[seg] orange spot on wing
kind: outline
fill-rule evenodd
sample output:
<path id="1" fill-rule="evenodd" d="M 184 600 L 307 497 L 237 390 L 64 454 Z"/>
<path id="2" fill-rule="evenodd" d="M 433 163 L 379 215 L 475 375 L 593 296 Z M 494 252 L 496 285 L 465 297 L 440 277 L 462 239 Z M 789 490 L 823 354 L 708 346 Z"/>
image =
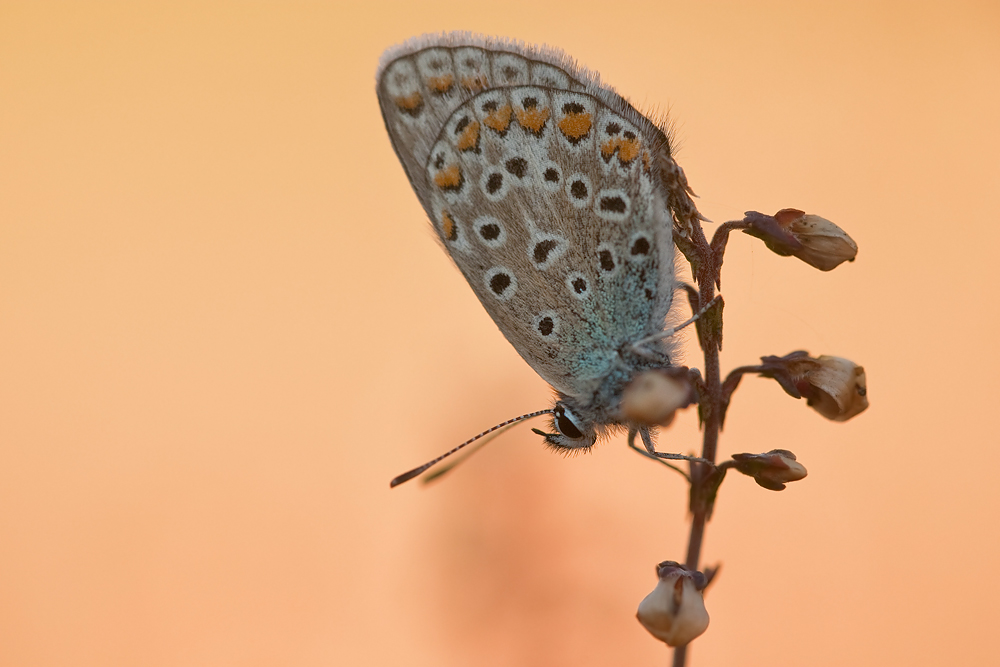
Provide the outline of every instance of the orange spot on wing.
<path id="1" fill-rule="evenodd" d="M 483 121 L 483 124 L 497 132 L 502 133 L 506 131 L 509 125 L 512 111 L 511 106 L 508 104 L 490 113 Z"/>
<path id="2" fill-rule="evenodd" d="M 445 74 L 445 75 L 433 77 L 428 77 L 427 84 L 430 89 L 438 93 L 447 93 L 452 87 L 454 83 L 454 78 L 452 74 Z"/>
<path id="3" fill-rule="evenodd" d="M 442 211 L 441 215 L 443 236 L 448 240 L 453 241 L 457 239 L 457 231 L 456 224 L 449 215 L 447 211 Z"/>
<path id="4" fill-rule="evenodd" d="M 456 142 L 456 147 L 463 151 L 472 149 L 477 146 L 479 138 L 480 124 L 474 120 L 465 128 L 459 136 Z"/>
<path id="5" fill-rule="evenodd" d="M 563 134 L 571 140 L 575 141 L 580 139 L 588 134 L 592 125 L 591 113 L 581 112 L 583 113 L 568 113 L 559 121 L 558 125 Z"/>
<path id="6" fill-rule="evenodd" d="M 639 156 L 641 144 L 638 138 L 630 139 L 619 137 L 615 137 L 602 144 L 601 151 L 604 158 L 609 160 L 613 154 L 617 151 L 619 160 L 626 165 Z M 647 169 L 649 157 L 647 152 L 643 151 Z"/>
<path id="7" fill-rule="evenodd" d="M 633 139 L 623 139 L 619 148 L 619 158 L 622 162 L 627 163 L 638 157 L 640 148 L 640 142 L 638 138 Z"/>
<path id="8" fill-rule="evenodd" d="M 462 176 L 460 167 L 457 163 L 449 166 L 439 171 L 434 178 L 435 184 L 442 189 L 454 189 L 460 187 L 462 180 Z"/>
<path id="9" fill-rule="evenodd" d="M 406 96 L 399 96 L 394 99 L 395 104 L 402 110 L 409 112 L 419 109 L 423 102 L 422 97 L 418 90 Z"/>
<path id="10" fill-rule="evenodd" d="M 488 82 L 486 76 L 483 74 L 472 76 L 466 76 L 461 79 L 460 84 L 462 87 L 471 92 L 477 92 L 484 89 L 488 86 Z"/>
<path id="11" fill-rule="evenodd" d="M 519 124 L 533 133 L 537 133 L 541 131 L 550 114 L 549 108 L 535 108 L 528 108 L 516 111 L 516 116 Z"/>

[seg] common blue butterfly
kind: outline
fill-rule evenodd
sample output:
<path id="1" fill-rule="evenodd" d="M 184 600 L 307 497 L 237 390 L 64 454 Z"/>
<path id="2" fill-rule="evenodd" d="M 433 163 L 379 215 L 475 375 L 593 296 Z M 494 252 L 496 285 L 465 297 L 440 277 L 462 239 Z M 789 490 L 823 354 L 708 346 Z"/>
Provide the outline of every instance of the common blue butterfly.
<path id="1" fill-rule="evenodd" d="M 699 216 L 683 173 L 674 160 L 667 130 L 644 116 L 608 86 L 561 51 L 505 39 L 458 32 L 415 38 L 384 52 L 377 73 L 377 96 L 392 145 L 440 240 L 502 333 L 531 367 L 557 391 L 550 433 L 542 433 L 548 446 L 569 449 L 590 448 L 607 428 L 626 427 L 632 440 L 637 432 L 652 452 L 648 424 L 625 418 L 621 405 L 624 389 L 646 370 L 669 369 L 676 347 L 664 322 L 675 318 L 675 233 L 683 234 Z"/>

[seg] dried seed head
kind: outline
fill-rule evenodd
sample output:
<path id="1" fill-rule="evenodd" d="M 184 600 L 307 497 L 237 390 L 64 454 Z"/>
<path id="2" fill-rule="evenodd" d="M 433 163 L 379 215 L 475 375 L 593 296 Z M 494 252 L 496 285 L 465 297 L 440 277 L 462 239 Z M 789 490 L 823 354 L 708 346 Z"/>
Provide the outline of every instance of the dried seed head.
<path id="1" fill-rule="evenodd" d="M 657 566 L 658 582 L 653 591 L 643 599 L 638 608 L 637 617 L 641 624 L 655 637 L 672 647 L 685 645 L 703 633 L 709 625 L 709 616 L 705 607 L 703 593 L 707 580 L 703 573 L 689 570 L 673 561 L 664 561 Z"/>
<path id="2" fill-rule="evenodd" d="M 825 417 L 834 421 L 845 421 L 864 411 L 868 406 L 866 379 L 864 368 L 847 359 L 825 355 L 817 358 L 815 366 L 805 373 L 804 379 L 808 386 L 805 391 L 799 382 L 799 389 L 807 399 L 808 404 Z"/>
<path id="3" fill-rule="evenodd" d="M 854 261 L 859 248 L 854 240 L 840 227 L 824 218 L 795 209 L 781 209 L 773 217 L 754 212 L 748 212 L 745 218 L 749 224 L 745 232 L 762 239 L 770 250 L 781 256 L 794 256 L 820 270 L 829 271 L 845 261 Z"/>
<path id="4" fill-rule="evenodd" d="M 809 406 L 825 417 L 834 421 L 846 421 L 867 409 L 868 405 L 866 379 L 864 368 L 847 359 L 825 355 L 816 358 L 810 357 L 805 351 L 797 351 L 782 357 L 763 357 L 759 372 L 778 381 L 786 392 L 797 398 L 805 397 Z"/>
<path id="5" fill-rule="evenodd" d="M 797 462 L 795 455 L 787 450 L 776 449 L 762 454 L 756 454 L 742 453 L 733 455 L 735 467 L 739 472 L 753 477 L 760 486 L 772 490 L 783 490 L 788 482 L 800 480 L 807 476 L 807 471 L 803 465 Z"/>

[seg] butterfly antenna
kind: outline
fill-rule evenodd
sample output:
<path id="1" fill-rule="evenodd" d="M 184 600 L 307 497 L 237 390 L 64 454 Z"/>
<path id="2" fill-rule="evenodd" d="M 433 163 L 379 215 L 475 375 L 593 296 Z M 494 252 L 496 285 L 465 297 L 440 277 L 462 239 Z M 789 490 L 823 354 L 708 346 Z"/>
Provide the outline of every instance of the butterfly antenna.
<path id="1" fill-rule="evenodd" d="M 466 441 L 447 452 L 420 466 L 396 477 L 390 482 L 390 488 L 395 487 L 418 476 L 441 461 L 475 442 L 483 437 L 521 421 L 547 414 L 553 414 L 553 409 L 547 409 L 526 414 L 513 418 L 496 425 Z"/>
<path id="2" fill-rule="evenodd" d="M 672 336 L 682 329 L 697 321 L 710 309 L 718 302 L 721 301 L 721 295 L 717 294 L 708 304 L 703 307 L 689 319 L 677 326 L 665 330 L 637 341 L 633 345 L 633 349 L 637 349 L 645 345 Z"/>

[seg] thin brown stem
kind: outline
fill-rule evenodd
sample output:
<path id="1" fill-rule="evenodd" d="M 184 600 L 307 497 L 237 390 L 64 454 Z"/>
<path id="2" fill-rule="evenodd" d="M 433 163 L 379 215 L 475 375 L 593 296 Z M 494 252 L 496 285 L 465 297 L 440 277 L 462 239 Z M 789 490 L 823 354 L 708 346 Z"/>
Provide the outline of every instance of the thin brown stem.
<path id="1" fill-rule="evenodd" d="M 698 328 L 698 339 L 704 355 L 704 385 L 700 400 L 700 408 L 703 421 L 703 439 L 702 458 L 714 463 L 717 455 L 718 439 L 723 411 L 723 399 L 720 372 L 719 350 L 721 345 L 722 320 L 710 317 L 711 323 Z M 698 570 L 705 534 L 706 524 L 711 515 L 716 487 L 711 485 L 712 468 L 706 464 L 693 463 L 691 470 L 691 485 L 690 506 L 692 520 L 685 565 L 692 570 Z M 714 289 L 720 278 L 722 253 L 713 252 L 699 226 L 695 226 L 694 251 L 699 257 L 695 276 L 699 289 L 699 301 L 702 308 L 714 298 Z M 673 667 L 686 667 L 687 646 L 676 648 L 673 655 Z"/>

